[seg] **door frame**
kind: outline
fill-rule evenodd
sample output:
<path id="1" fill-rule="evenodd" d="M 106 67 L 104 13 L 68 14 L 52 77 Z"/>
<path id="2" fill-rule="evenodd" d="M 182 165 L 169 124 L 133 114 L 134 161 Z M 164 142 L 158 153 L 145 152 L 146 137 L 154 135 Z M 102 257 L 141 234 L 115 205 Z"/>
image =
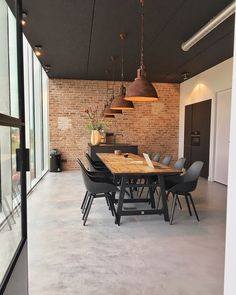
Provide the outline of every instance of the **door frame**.
<path id="1" fill-rule="evenodd" d="M 25 154 L 24 151 L 26 150 L 25 139 L 25 116 L 24 93 L 24 82 L 23 59 L 23 35 L 21 22 L 22 12 L 22 0 L 16 0 L 15 3 L 15 11 L 12 12 L 16 16 L 17 32 L 17 62 L 18 84 L 18 94 L 19 114 L 19 118 L 17 118 L 3 114 L 0 114 L 0 126 L 14 127 L 19 128 L 20 134 L 20 151 L 21 155 Z M 2 294 L 6 288 L 11 277 L 19 257 L 21 255 L 23 248 L 27 242 L 27 203 L 26 172 L 26 158 L 22 156 L 20 160 L 20 168 L 21 198 L 21 240 L 16 250 L 0 285 L 0 293 Z"/>
<path id="2" fill-rule="evenodd" d="M 212 110 L 212 128 L 213 134 L 210 145 L 210 149 L 212 154 L 211 173 L 210 172 L 211 178 L 210 176 L 209 181 L 215 181 L 215 168 L 216 150 L 215 146 L 216 142 L 216 136 L 217 118 L 217 98 L 220 92 L 221 93 L 227 91 L 232 91 L 232 88 L 225 88 L 215 93 L 214 103 L 214 107 Z M 224 185 L 223 183 L 222 185 Z"/>

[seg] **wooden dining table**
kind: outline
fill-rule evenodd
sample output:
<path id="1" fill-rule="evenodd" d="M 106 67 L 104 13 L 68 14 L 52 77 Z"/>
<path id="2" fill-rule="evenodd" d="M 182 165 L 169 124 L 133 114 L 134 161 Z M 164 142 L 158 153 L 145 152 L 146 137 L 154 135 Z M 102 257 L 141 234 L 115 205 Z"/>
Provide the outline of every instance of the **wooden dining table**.
<path id="1" fill-rule="evenodd" d="M 166 194 L 164 176 L 177 175 L 181 173 L 180 171 L 164 165 L 157 162 L 153 162 L 154 168 L 150 167 L 142 156 L 129 153 L 127 158 L 124 154 L 118 155 L 111 153 L 97 153 L 98 158 L 104 163 L 113 176 L 115 183 L 120 186 L 119 197 L 117 203 L 117 214 L 116 223 L 120 225 L 121 216 L 136 215 L 145 215 L 156 214 L 163 215 L 165 221 L 169 222 L 169 217 Z M 148 187 L 150 198 L 125 198 L 125 195 L 128 189 L 133 190 L 133 188 Z M 149 202 L 152 208 L 148 209 L 134 209 L 128 210 L 123 208 L 123 203 L 136 203 Z M 162 203 L 162 208 L 156 208 L 154 193 L 157 186 L 159 186 Z M 138 181 L 142 179 L 145 181 Z"/>

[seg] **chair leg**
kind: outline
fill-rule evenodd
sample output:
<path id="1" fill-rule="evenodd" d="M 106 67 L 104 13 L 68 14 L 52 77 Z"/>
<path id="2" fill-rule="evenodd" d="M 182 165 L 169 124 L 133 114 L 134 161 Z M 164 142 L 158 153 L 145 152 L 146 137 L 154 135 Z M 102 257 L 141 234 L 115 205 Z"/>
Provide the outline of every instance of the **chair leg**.
<path id="1" fill-rule="evenodd" d="M 189 202 L 188 197 L 188 195 L 185 195 L 185 199 L 187 204 L 190 216 L 192 216 L 192 214 Z"/>
<path id="2" fill-rule="evenodd" d="M 117 219 L 117 215 L 116 210 L 114 204 L 113 197 L 109 195 L 108 194 L 108 198 L 110 202 L 113 214 L 112 213 L 113 217 L 115 214 L 115 219 Z"/>
<path id="3" fill-rule="evenodd" d="M 142 195 L 144 190 L 144 187 L 142 187 L 139 195 L 139 197 L 140 199 Z M 146 180 L 145 179 L 143 184 L 146 184 Z"/>
<path id="4" fill-rule="evenodd" d="M 113 217 L 114 215 L 113 208 L 109 193 L 107 194 L 105 194 L 105 196 L 106 200 L 109 205 L 108 206 L 110 211 L 111 211 Z"/>
<path id="5" fill-rule="evenodd" d="M 92 194 L 91 197 L 89 201 L 88 208 L 86 208 L 86 211 L 83 224 L 85 227 L 87 219 L 90 211 L 94 196 Z"/>
<path id="6" fill-rule="evenodd" d="M 180 209 L 182 210 L 182 206 L 178 195 L 177 200 L 178 204 Z"/>
<path id="7" fill-rule="evenodd" d="M 195 213 L 195 215 L 198 221 L 199 221 L 199 217 L 196 209 L 195 206 L 193 199 L 190 193 L 188 195 L 190 199 L 193 209 Z"/>
<path id="8" fill-rule="evenodd" d="M 84 205 L 82 209 L 82 214 L 84 214 L 86 210 L 86 208 L 88 204 L 91 194 L 91 193 L 88 192 L 87 196 L 86 197 Z"/>
<path id="9" fill-rule="evenodd" d="M 173 200 L 171 212 L 170 223 L 172 226 L 173 222 L 174 215 L 177 199 L 178 195 L 176 194 L 175 193 Z"/>
<path id="10" fill-rule="evenodd" d="M 81 206 L 81 210 L 83 210 L 85 206 L 88 194 L 88 191 L 86 191 L 83 201 Z"/>
<path id="11" fill-rule="evenodd" d="M 156 207 L 158 210 L 160 202 L 161 198 L 160 194 L 159 196 L 158 194 L 157 207 Z"/>
<path id="12" fill-rule="evenodd" d="M 171 192 L 172 191 L 168 191 L 166 195 L 167 201 L 169 201 L 169 196 Z M 172 192 L 173 198 L 174 196 Z"/>
<path id="13" fill-rule="evenodd" d="M 111 210 L 110 204 L 106 193 L 105 196 L 105 197 L 107 205 L 109 210 Z"/>
<path id="14" fill-rule="evenodd" d="M 87 198 L 86 205 L 85 205 L 83 210 L 82 213 L 83 213 L 82 220 L 84 220 L 86 214 L 90 201 L 92 197 L 92 194 L 89 194 Z"/>

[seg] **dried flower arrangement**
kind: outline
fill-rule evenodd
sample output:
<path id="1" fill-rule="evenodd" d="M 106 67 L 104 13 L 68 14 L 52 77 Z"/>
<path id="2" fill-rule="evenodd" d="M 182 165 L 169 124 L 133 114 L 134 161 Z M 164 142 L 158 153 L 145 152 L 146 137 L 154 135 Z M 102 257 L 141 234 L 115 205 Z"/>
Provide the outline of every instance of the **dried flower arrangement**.
<path id="1" fill-rule="evenodd" d="M 89 120 L 89 122 L 87 126 L 89 130 L 99 130 L 97 131 L 104 130 L 107 126 L 107 125 L 104 119 L 104 115 L 103 112 L 99 112 L 98 107 L 94 108 L 89 107 L 89 108 L 85 110 L 85 112 L 88 116 Z"/>

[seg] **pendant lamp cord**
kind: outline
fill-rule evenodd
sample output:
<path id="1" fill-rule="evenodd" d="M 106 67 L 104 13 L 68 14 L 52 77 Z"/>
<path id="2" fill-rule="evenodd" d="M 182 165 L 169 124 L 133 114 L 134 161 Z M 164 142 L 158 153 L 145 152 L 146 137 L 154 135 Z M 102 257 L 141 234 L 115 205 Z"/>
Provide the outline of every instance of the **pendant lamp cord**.
<path id="1" fill-rule="evenodd" d="M 121 33 L 120 35 L 121 43 L 121 87 L 123 87 L 124 77 L 124 44 L 126 35 L 125 33 Z"/>
<path id="2" fill-rule="evenodd" d="M 141 6 L 141 62 L 140 60 L 141 64 L 139 65 L 141 65 L 141 69 L 144 65 L 144 0 L 140 0 Z"/>
<path id="3" fill-rule="evenodd" d="M 112 101 L 114 97 L 114 93 L 115 83 L 115 57 L 112 61 L 113 65 L 113 90 L 111 100 Z"/>
<path id="4" fill-rule="evenodd" d="M 104 71 L 106 72 L 107 79 L 106 82 L 106 102 L 105 106 L 107 106 L 109 102 L 108 94 L 109 84 L 108 78 L 109 72 L 109 70 Z"/>

